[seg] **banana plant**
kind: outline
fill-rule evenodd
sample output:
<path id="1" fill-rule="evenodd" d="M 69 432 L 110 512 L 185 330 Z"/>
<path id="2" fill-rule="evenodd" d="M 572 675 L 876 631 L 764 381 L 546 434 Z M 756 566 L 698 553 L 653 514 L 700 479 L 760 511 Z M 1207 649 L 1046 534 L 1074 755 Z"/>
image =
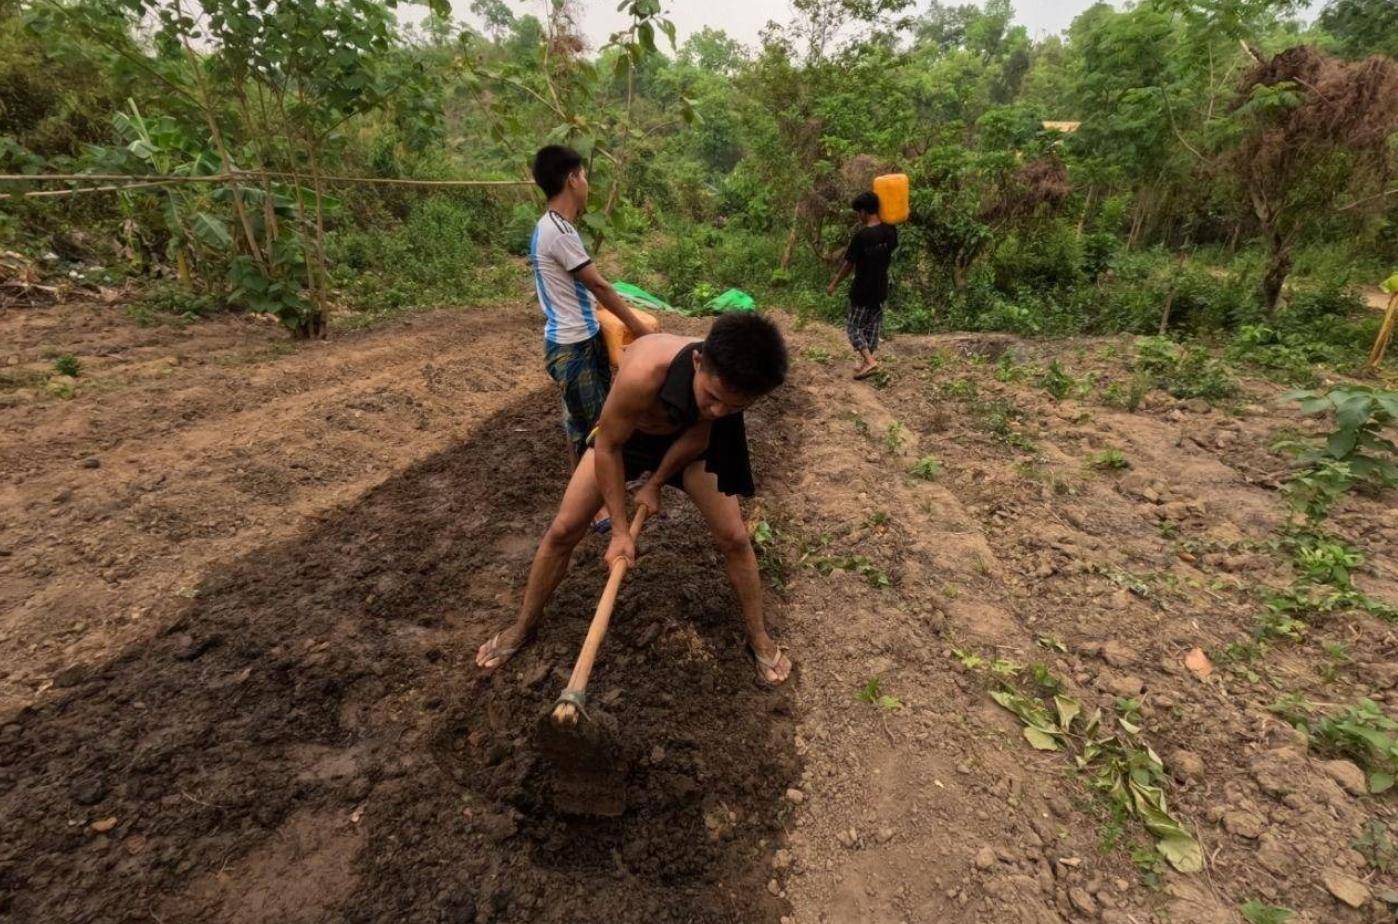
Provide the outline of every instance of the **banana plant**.
<path id="1" fill-rule="evenodd" d="M 147 118 L 132 100 L 128 99 L 126 111 L 118 112 L 114 118 L 114 126 L 121 137 L 127 140 L 125 151 L 155 174 L 182 177 L 209 175 L 217 171 L 218 163 L 212 151 L 184 132 L 176 120 L 168 116 Z M 180 281 L 188 286 L 192 279 L 190 256 L 200 249 L 226 255 L 233 247 L 233 239 L 225 221 L 205 207 L 211 197 L 208 189 L 197 189 L 194 183 L 161 186 L 156 193 L 162 201 L 161 211 L 169 238 L 166 255 L 175 262 Z M 124 208 L 134 208 L 133 198 L 142 192 L 120 193 Z"/>

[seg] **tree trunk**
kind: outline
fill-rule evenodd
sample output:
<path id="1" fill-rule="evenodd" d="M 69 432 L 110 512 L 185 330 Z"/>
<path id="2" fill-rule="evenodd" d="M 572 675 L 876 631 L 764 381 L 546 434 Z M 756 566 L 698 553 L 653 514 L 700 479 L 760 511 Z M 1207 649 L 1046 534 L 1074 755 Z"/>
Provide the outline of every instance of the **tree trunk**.
<path id="1" fill-rule="evenodd" d="M 780 268 L 784 271 L 789 268 L 797 242 L 798 236 L 799 202 L 793 209 L 790 227 L 780 263 Z"/>
<path id="2" fill-rule="evenodd" d="M 1164 304 L 1158 330 L 1158 335 L 1164 337 L 1167 332 L 1180 274 L 1185 264 L 1186 257 L 1184 252 L 1180 252 L 1177 257 L 1176 270 L 1172 271 L 1170 283 Z"/>
<path id="3" fill-rule="evenodd" d="M 1292 257 L 1289 245 L 1274 233 L 1272 237 L 1271 250 L 1268 265 L 1261 282 L 1261 294 L 1264 306 L 1270 314 L 1274 314 L 1278 306 L 1284 283 L 1292 268 Z"/>
<path id="4" fill-rule="evenodd" d="M 1133 250 L 1144 218 L 1145 202 L 1147 194 L 1143 188 L 1137 196 L 1132 223 L 1126 244 L 1126 250 Z"/>
<path id="5" fill-rule="evenodd" d="M 1095 185 L 1089 185 L 1077 227 L 1077 233 L 1080 238 L 1083 235 L 1086 221 L 1091 207 L 1095 189 Z"/>

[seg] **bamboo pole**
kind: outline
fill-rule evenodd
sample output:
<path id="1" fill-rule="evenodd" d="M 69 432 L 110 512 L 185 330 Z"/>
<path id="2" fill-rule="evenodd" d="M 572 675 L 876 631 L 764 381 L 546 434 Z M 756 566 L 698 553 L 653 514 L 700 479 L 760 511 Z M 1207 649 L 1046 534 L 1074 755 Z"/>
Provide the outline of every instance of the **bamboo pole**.
<path id="1" fill-rule="evenodd" d="M 212 183 L 231 182 L 240 179 L 302 179 L 295 174 L 277 171 L 240 171 L 235 172 L 195 176 L 101 174 L 0 174 L 0 182 L 97 182 L 130 181 L 122 184 L 59 190 L 42 190 L 13 193 L 0 193 L 0 199 L 55 197 L 190 183 Z M 321 181 L 329 184 L 456 188 L 529 186 L 534 184 L 529 180 L 429 180 L 328 175 L 321 175 Z"/>
<path id="2" fill-rule="evenodd" d="M 43 190 L 9 194 L 0 194 L 0 199 L 41 198 L 57 198 L 74 196 L 91 193 L 108 192 L 118 192 L 173 185 L 163 179 L 151 182 L 130 183 L 79 188 L 75 189 Z"/>
<path id="3" fill-rule="evenodd" d="M 1386 307 L 1384 320 L 1372 348 L 1365 366 L 1365 371 L 1372 372 L 1377 370 L 1382 362 L 1394 332 L 1395 326 L 1398 322 L 1398 292 L 1394 292 Z"/>

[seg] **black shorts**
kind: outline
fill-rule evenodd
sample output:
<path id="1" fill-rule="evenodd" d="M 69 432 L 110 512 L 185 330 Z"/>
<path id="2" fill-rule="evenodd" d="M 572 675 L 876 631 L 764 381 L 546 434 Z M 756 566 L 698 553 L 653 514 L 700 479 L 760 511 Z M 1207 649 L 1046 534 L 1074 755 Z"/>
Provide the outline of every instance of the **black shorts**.
<path id="1" fill-rule="evenodd" d="M 734 414 L 713 421 L 709 445 L 701 455 L 706 471 L 717 475 L 719 490 L 724 494 L 751 497 L 756 492 L 742 414 Z M 638 432 L 634 433 L 622 448 L 626 479 L 632 480 L 657 470 L 669 449 L 679 437 L 680 433 L 660 435 Z M 683 490 L 683 470 L 667 480 L 666 484 Z"/>

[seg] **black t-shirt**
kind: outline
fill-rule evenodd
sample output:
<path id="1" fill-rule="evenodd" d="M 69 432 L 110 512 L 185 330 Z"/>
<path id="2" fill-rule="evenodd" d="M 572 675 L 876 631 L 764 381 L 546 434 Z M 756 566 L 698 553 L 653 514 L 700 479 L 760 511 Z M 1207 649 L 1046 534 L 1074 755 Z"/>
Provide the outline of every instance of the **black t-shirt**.
<path id="1" fill-rule="evenodd" d="M 863 227 L 854 235 L 844 258 L 854 266 L 854 278 L 850 292 L 851 302 L 861 306 L 881 305 L 888 297 L 888 271 L 893 253 L 898 243 L 898 233 L 893 225 L 881 223 L 876 225 Z"/>

